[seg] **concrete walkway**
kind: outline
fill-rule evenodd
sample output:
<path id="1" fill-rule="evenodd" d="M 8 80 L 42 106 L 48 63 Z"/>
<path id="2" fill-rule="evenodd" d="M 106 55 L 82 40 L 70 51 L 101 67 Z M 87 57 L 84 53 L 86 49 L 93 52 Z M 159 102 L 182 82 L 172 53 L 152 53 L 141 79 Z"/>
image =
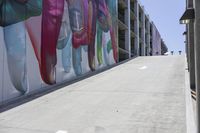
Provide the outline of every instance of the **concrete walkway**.
<path id="1" fill-rule="evenodd" d="M 0 133 L 186 133 L 185 96 L 185 91 L 184 87 L 185 83 L 185 56 L 176 56 L 158 57 L 139 57 L 126 63 L 104 72 L 61 89 L 49 94 L 0 114 Z"/>

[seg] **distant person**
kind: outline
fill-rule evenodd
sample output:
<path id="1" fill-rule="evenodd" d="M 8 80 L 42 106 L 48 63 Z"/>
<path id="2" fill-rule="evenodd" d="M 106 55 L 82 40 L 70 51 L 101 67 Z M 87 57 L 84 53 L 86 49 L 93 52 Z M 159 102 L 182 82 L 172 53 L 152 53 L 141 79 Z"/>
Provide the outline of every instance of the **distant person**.
<path id="1" fill-rule="evenodd" d="M 159 55 L 159 52 L 156 52 L 156 55 Z"/>
<path id="2" fill-rule="evenodd" d="M 174 51 L 171 51 L 171 55 L 174 55 Z"/>
<path id="3" fill-rule="evenodd" d="M 182 51 L 179 51 L 179 55 L 181 55 Z"/>

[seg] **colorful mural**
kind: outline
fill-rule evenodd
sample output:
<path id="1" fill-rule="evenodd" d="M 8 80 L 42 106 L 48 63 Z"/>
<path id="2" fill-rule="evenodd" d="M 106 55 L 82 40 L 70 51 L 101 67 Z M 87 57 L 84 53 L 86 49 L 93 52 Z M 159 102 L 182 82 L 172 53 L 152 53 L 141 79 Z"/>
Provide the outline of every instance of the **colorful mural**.
<path id="1" fill-rule="evenodd" d="M 91 71 L 116 63 L 118 60 L 118 45 L 117 38 L 118 34 L 117 19 L 117 1 L 113 0 L 0 0 L 0 36 L 3 40 L 0 40 L 0 45 L 4 45 L 0 52 L 1 56 L 3 56 L 0 66 L 0 71 L 4 72 L 2 81 L 0 84 L 3 84 L 0 89 L 5 89 L 6 84 L 11 84 L 13 90 L 14 88 L 18 92 L 12 91 L 5 93 L 9 96 L 11 92 L 21 95 L 29 92 L 72 79 L 74 77 L 79 76 Z M 32 84 L 38 84 L 40 87 L 30 90 Z M 5 75 L 9 75 L 9 81 L 3 80 Z M 11 98 L 16 95 L 12 94 Z M 38 80 L 38 72 L 40 76 Z M 31 70 L 28 66 L 32 68 Z"/>

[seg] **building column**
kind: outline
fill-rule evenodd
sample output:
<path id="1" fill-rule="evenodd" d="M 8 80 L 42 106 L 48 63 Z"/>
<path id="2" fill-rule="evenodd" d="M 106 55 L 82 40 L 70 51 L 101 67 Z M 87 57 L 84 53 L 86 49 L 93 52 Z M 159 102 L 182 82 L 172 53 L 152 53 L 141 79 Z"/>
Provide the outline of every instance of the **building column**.
<path id="1" fill-rule="evenodd" d="M 189 29 L 188 31 L 188 25 L 186 25 L 186 31 L 187 33 L 185 37 L 185 41 L 186 51 L 187 57 L 188 67 L 188 71 L 190 70 L 190 66 L 189 63 L 190 65 L 190 60 L 189 56 L 190 48 L 188 41 L 188 33 Z"/>
<path id="2" fill-rule="evenodd" d="M 137 36 L 136 38 L 135 36 L 135 48 L 134 48 L 136 51 L 136 55 L 139 56 L 139 5 L 137 0 L 135 2 L 135 6 L 134 4 L 135 8 L 134 7 L 136 18 L 136 19 L 134 23 L 134 29 Z"/>
<path id="3" fill-rule="evenodd" d="M 148 19 L 147 28 L 147 48 L 148 48 L 147 52 L 147 56 L 150 56 L 150 20 L 148 16 L 149 21 Z"/>
<path id="4" fill-rule="evenodd" d="M 141 37 L 142 41 L 142 54 L 140 55 L 145 56 L 145 49 L 146 45 L 145 40 L 145 16 L 144 7 L 142 7 L 142 11 L 143 9 L 142 14 L 142 39 Z"/>
<path id="5" fill-rule="evenodd" d="M 125 12 L 125 22 L 128 27 L 128 29 L 125 33 L 125 49 L 127 50 L 128 54 L 128 58 L 131 58 L 131 32 L 130 17 L 130 0 L 126 0 L 127 6 L 128 7 Z"/>
<path id="6" fill-rule="evenodd" d="M 188 36 L 187 34 L 188 38 L 189 52 L 189 60 L 190 60 L 189 64 L 190 80 L 190 87 L 194 92 L 195 90 L 195 61 L 194 52 L 195 54 L 194 47 L 194 25 L 195 24 L 191 23 L 187 25 L 188 29 Z"/>
<path id="7" fill-rule="evenodd" d="M 197 99 L 197 133 L 200 133 L 200 0 L 195 0 L 195 29 L 194 27 L 195 31 L 195 59 L 196 65 L 195 63 L 196 76 L 195 74 L 196 78 L 196 83 Z"/>

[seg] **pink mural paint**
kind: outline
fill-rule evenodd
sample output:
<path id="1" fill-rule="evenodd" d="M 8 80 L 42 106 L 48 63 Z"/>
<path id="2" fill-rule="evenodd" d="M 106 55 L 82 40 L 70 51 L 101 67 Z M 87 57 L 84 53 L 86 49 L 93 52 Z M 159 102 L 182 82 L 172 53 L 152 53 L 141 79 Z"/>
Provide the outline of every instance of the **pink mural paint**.
<path id="1" fill-rule="evenodd" d="M 41 65 L 40 67 L 41 71 L 41 75 L 44 82 L 51 85 L 56 83 L 55 76 L 55 66 L 57 62 L 56 53 L 56 48 L 61 26 L 62 19 L 64 8 L 64 0 L 44 0 L 43 3 L 42 21 L 42 25 L 41 44 Z"/>
<path id="2" fill-rule="evenodd" d="M 42 17 L 40 16 L 36 17 L 33 17 L 25 21 L 25 25 L 31 41 L 36 57 L 39 63 L 40 66 L 41 62 L 41 21 Z M 37 24 L 37 28 L 36 26 Z"/>

